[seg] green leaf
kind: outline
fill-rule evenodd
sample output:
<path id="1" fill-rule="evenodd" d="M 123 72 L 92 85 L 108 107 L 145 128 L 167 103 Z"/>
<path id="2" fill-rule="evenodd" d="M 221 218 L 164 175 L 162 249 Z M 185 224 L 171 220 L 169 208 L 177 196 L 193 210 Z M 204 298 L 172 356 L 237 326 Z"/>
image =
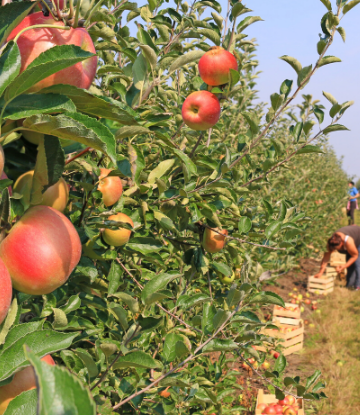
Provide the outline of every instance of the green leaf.
<path id="1" fill-rule="evenodd" d="M 54 316 L 53 328 L 56 329 L 57 329 L 65 327 L 68 325 L 68 321 L 66 315 L 64 311 L 58 308 L 53 308 Z"/>
<path id="2" fill-rule="evenodd" d="M 106 96 L 95 95 L 86 90 L 70 85 L 55 85 L 41 90 L 41 93 L 52 93 L 65 95 L 72 100 L 78 111 L 92 116 L 99 117 L 119 122 L 125 125 L 132 125 L 136 124 L 139 117 L 136 111 L 127 105 L 119 101 Z"/>
<path id="3" fill-rule="evenodd" d="M 58 415 L 68 413 L 76 414 L 85 413 L 89 415 L 96 415 L 96 406 L 90 394 L 90 392 L 75 375 L 71 374 L 66 368 L 58 366 L 53 366 L 41 361 L 34 352 L 27 350 L 26 354 L 34 369 L 38 387 L 38 415 L 49 415 L 47 414 Z"/>
<path id="4" fill-rule="evenodd" d="M 239 219 L 238 225 L 238 229 L 240 233 L 247 233 L 251 230 L 252 224 L 251 219 L 245 216 Z"/>
<path id="5" fill-rule="evenodd" d="M 282 298 L 278 295 L 272 292 L 268 291 L 263 291 L 253 297 L 252 298 L 249 302 L 251 304 L 257 303 L 260 304 L 273 304 L 285 307 L 285 304 Z"/>
<path id="6" fill-rule="evenodd" d="M 293 83 L 293 81 L 291 80 L 285 80 L 282 84 L 280 88 L 280 94 L 284 94 L 286 99 L 291 91 Z"/>
<path id="7" fill-rule="evenodd" d="M 324 115 L 325 117 L 324 111 L 323 111 L 318 107 L 315 106 L 313 110 L 314 114 L 318 120 L 320 124 L 324 121 Z"/>
<path id="8" fill-rule="evenodd" d="M 332 104 L 334 105 L 337 104 L 337 101 L 333 95 L 324 91 L 323 90 L 323 94 L 326 99 Z"/>
<path id="9" fill-rule="evenodd" d="M 300 62 L 296 59 L 287 55 L 285 55 L 279 58 L 281 59 L 288 63 L 296 72 L 298 74 L 298 76 L 302 69 L 302 66 Z"/>
<path id="10" fill-rule="evenodd" d="M 150 65 L 153 70 L 156 66 L 157 62 L 157 55 L 153 49 L 150 46 L 146 45 L 140 45 L 140 47 L 146 59 Z"/>
<path id="11" fill-rule="evenodd" d="M 202 350 L 202 352 L 207 353 L 207 352 L 222 351 L 231 351 L 239 348 L 239 346 L 231 339 L 212 339 Z"/>
<path id="12" fill-rule="evenodd" d="M 237 31 L 240 33 L 244 30 L 249 26 L 254 23 L 259 21 L 263 21 L 263 19 L 261 17 L 257 16 L 249 16 L 239 23 L 237 27 Z"/>
<path id="13" fill-rule="evenodd" d="M 269 225 L 267 227 L 265 230 L 265 234 L 268 239 L 270 239 L 281 229 L 282 221 L 278 220 L 273 222 Z"/>
<path id="14" fill-rule="evenodd" d="M 6 340 L 4 345 L 4 349 L 9 347 L 22 337 L 30 333 L 41 329 L 43 325 L 43 321 L 36 321 L 27 323 L 23 324 L 20 324 L 15 326 L 11 329 L 6 337 Z"/>
<path id="15" fill-rule="evenodd" d="M 164 359 L 168 362 L 172 362 L 177 358 L 176 347 L 177 342 L 181 342 L 183 339 L 181 335 L 174 333 L 168 333 L 165 337 L 165 339 L 163 349 L 163 355 Z"/>
<path id="16" fill-rule="evenodd" d="M 341 37 L 344 43 L 346 40 L 346 33 L 344 28 L 342 27 L 337 27 L 337 30 Z"/>
<path id="17" fill-rule="evenodd" d="M 332 9 L 332 6 L 330 0 L 320 0 L 329 11 L 333 10 Z"/>
<path id="18" fill-rule="evenodd" d="M 131 167 L 132 179 L 137 185 L 140 185 L 140 175 L 145 166 L 145 160 L 140 147 L 135 145 L 131 145 L 129 142 L 128 147 L 128 149 L 129 159 Z"/>
<path id="19" fill-rule="evenodd" d="M 150 255 L 151 253 L 158 252 L 162 249 L 163 249 L 163 245 L 160 241 L 150 237 L 133 237 L 127 245 L 126 248 L 132 250 L 139 252 L 146 256 L 146 255 Z"/>
<path id="20" fill-rule="evenodd" d="M 38 146 L 38 151 L 32 185 L 30 201 L 30 205 L 40 205 L 43 199 L 42 195 L 48 188 L 58 182 L 62 175 L 65 164 L 65 154 L 58 138 L 51 136 L 45 135 L 43 139 L 42 137 Z"/>
<path id="21" fill-rule="evenodd" d="M 225 311 L 221 309 L 218 309 L 213 319 L 213 322 L 214 330 L 217 330 L 220 326 L 226 322 L 231 314 L 231 312 L 229 311 Z"/>
<path id="22" fill-rule="evenodd" d="M 73 340 L 79 333 L 62 333 L 46 329 L 48 330 L 35 331 L 27 334 L 17 340 L 8 347 L 8 338 L 3 349 L 0 353 L 0 381 L 5 379 L 28 365 L 27 359 L 25 355 L 23 347 L 25 344 L 32 349 L 37 356 L 42 357 L 60 350 L 69 348 L 71 345 Z"/>
<path id="23" fill-rule="evenodd" d="M 73 102 L 67 97 L 63 95 L 47 94 L 29 94 L 27 95 L 20 95 L 10 102 L 6 107 L 4 114 L 4 118 L 16 120 L 32 116 L 32 115 L 46 113 L 52 114 L 66 112 L 66 111 L 75 112 L 76 108 Z"/>
<path id="24" fill-rule="evenodd" d="M 309 390 L 317 381 L 321 375 L 321 371 L 320 370 L 316 370 L 313 375 L 307 378 L 306 387 L 305 385 L 306 390 Z"/>
<path id="25" fill-rule="evenodd" d="M 334 104 L 330 110 L 329 114 L 331 118 L 334 118 L 339 112 L 342 108 L 343 107 L 339 104 Z"/>
<path id="26" fill-rule="evenodd" d="M 119 292 L 112 295 L 113 296 L 119 299 L 125 303 L 133 314 L 135 314 L 139 312 L 139 304 L 137 300 L 130 295 L 126 293 L 122 292 Z"/>
<path id="27" fill-rule="evenodd" d="M 87 369 L 90 380 L 95 378 L 99 375 L 99 370 L 95 362 L 90 354 L 90 353 L 83 349 L 77 349 L 73 351 L 75 352 L 75 354 L 79 357 Z"/>
<path id="28" fill-rule="evenodd" d="M 178 308 L 184 309 L 188 309 L 192 307 L 197 306 L 205 302 L 211 301 L 211 298 L 207 295 L 203 293 L 199 293 L 192 296 L 188 295 L 181 295 L 178 299 L 176 304 Z"/>
<path id="29" fill-rule="evenodd" d="M 132 71 L 134 79 L 134 85 L 138 90 L 142 90 L 147 76 L 147 63 L 145 57 L 141 54 L 136 59 L 132 68 Z"/>
<path id="30" fill-rule="evenodd" d="M 231 11 L 232 20 L 233 19 L 239 16 L 244 9 L 246 8 L 243 4 L 239 2 L 240 3 L 235 3 Z"/>
<path id="31" fill-rule="evenodd" d="M 55 46 L 42 53 L 35 59 L 31 63 L 9 86 L 6 91 L 6 99 L 9 100 L 25 92 L 40 81 L 53 74 L 61 70 L 83 61 L 95 55 L 86 51 L 75 45 L 63 45 L 61 46 Z"/>
<path id="32" fill-rule="evenodd" d="M 100 122 L 83 114 L 66 112 L 68 113 L 52 116 L 47 114 L 31 116 L 24 121 L 24 127 L 29 128 L 37 132 L 54 135 L 60 138 L 77 141 L 102 152 L 109 156 L 111 160 L 115 162 L 116 158 L 115 153 L 115 138 L 108 128 Z"/>
<path id="33" fill-rule="evenodd" d="M 116 137 L 115 135 L 116 140 L 118 140 L 129 137 L 132 137 L 139 134 L 148 134 L 152 131 L 147 128 L 140 126 L 127 126 L 120 128 L 116 133 Z"/>
<path id="34" fill-rule="evenodd" d="M 174 165 L 176 160 L 174 159 L 169 159 L 161 161 L 149 174 L 148 177 L 148 182 L 153 185 L 156 181 L 156 179 L 160 179 L 163 176 L 170 172 Z"/>
<path id="35" fill-rule="evenodd" d="M 212 264 L 215 269 L 215 270 L 228 277 L 230 277 L 232 274 L 232 270 L 229 266 L 224 263 L 217 262 L 213 262 Z"/>
<path id="36" fill-rule="evenodd" d="M 107 278 L 109 282 L 108 293 L 109 295 L 114 294 L 115 294 L 120 284 L 120 280 L 123 273 L 121 266 L 114 261 L 111 264 L 110 270 L 108 275 Z"/>
<path id="37" fill-rule="evenodd" d="M 18 305 L 16 297 L 13 300 L 5 320 L 2 324 L 2 326 L 0 332 L 0 345 L 2 345 L 5 341 L 7 335 L 10 329 L 14 323 L 18 313 Z"/>
<path id="38" fill-rule="evenodd" d="M 129 353 L 124 356 L 121 356 L 114 365 L 114 369 L 126 368 L 131 367 L 136 368 L 157 369 L 161 369 L 162 365 L 160 361 L 156 360 L 146 353 L 141 351 L 135 351 Z"/>
<path id="39" fill-rule="evenodd" d="M 317 51 L 320 56 L 322 54 L 324 50 L 327 45 L 327 41 L 325 40 L 320 40 L 317 44 Z"/>
<path id="40" fill-rule="evenodd" d="M 149 305 L 156 301 L 154 298 L 157 291 L 164 289 L 167 285 L 171 281 L 183 275 L 181 274 L 172 274 L 164 273 L 152 278 L 145 286 L 141 294 L 141 299 L 145 305 Z"/>
<path id="41" fill-rule="evenodd" d="M 205 29 L 199 29 L 198 27 L 197 31 L 200 35 L 204 36 L 213 42 L 216 46 L 220 46 L 220 36 L 216 31 L 212 29 L 208 29 L 204 28 Z"/>
<path id="42" fill-rule="evenodd" d="M 300 86 L 310 74 L 312 70 L 312 65 L 302 68 L 298 75 L 297 83 L 299 87 L 301 87 Z M 309 80 L 308 79 L 304 85 L 302 85 L 302 88 L 304 88 L 306 84 Z"/>
<path id="43" fill-rule="evenodd" d="M 201 50 L 195 50 L 185 54 L 174 60 L 169 69 L 169 74 L 170 74 L 187 64 L 190 63 L 197 61 L 203 56 L 205 52 Z"/>
<path id="44" fill-rule="evenodd" d="M 323 153 L 322 149 L 320 147 L 313 145 L 306 145 L 298 150 L 296 154 L 298 155 L 301 154 L 318 153 Z"/>
<path id="45" fill-rule="evenodd" d="M 0 97 L 6 88 L 16 77 L 20 72 L 21 62 L 21 58 L 19 49 L 16 43 L 15 44 L 12 40 L 7 46 L 3 54 L 0 58 Z"/>
<path id="46" fill-rule="evenodd" d="M 333 63 L 342 62 L 340 58 L 333 56 L 324 56 L 320 61 L 318 65 L 319 68 L 326 65 Z"/>
<path id="47" fill-rule="evenodd" d="M 72 295 L 68 300 L 65 305 L 63 305 L 60 309 L 66 314 L 70 313 L 80 308 L 81 304 L 81 301 L 78 295 Z"/>
<path id="48" fill-rule="evenodd" d="M 360 0 L 353 0 L 343 6 L 343 13 L 344 15 L 357 5 L 360 3 Z"/>
<path id="49" fill-rule="evenodd" d="M 38 400 L 37 395 L 37 389 L 33 389 L 24 392 L 12 399 L 9 404 L 4 414 L 5 415 L 37 415 L 37 402 Z"/>
<path id="50" fill-rule="evenodd" d="M 197 175 L 197 168 L 193 161 L 182 151 L 175 148 L 173 148 L 167 147 L 169 151 L 170 151 L 175 155 L 181 160 L 183 164 L 184 172 L 187 176 L 188 180 L 192 175 Z"/>
<path id="51" fill-rule="evenodd" d="M 302 130 L 303 130 L 303 122 L 298 122 L 295 126 L 294 131 L 293 129 L 292 133 L 294 137 L 296 142 L 298 142 L 300 138 Z"/>
<path id="52" fill-rule="evenodd" d="M 10 34 L 14 28 L 20 24 L 21 22 L 29 13 L 35 6 L 35 4 L 24 2 L 13 2 L 1 7 L 0 20 L 0 45 L 3 45 L 6 39 Z"/>
<path id="53" fill-rule="evenodd" d="M 237 70 L 231 69 L 230 70 L 230 84 L 231 88 L 239 82 L 240 78 L 240 74 Z M 220 89 L 220 93 L 222 92 Z"/>
<path id="54" fill-rule="evenodd" d="M 285 356 L 284 357 L 281 353 L 280 355 L 276 360 L 274 367 L 275 368 L 273 369 L 279 373 L 281 373 L 285 370 L 287 363 Z"/>
<path id="55" fill-rule="evenodd" d="M 254 135 L 255 134 L 258 133 L 258 132 L 260 128 L 258 124 L 258 120 L 256 119 L 256 115 L 253 113 L 245 112 L 243 112 L 241 113 L 246 120 L 249 125 L 250 129 Z"/>
<path id="56" fill-rule="evenodd" d="M 329 126 L 324 129 L 323 134 L 326 134 L 337 131 L 348 131 L 350 130 L 346 127 L 342 125 L 338 124 L 334 124 Z"/>
<path id="57" fill-rule="evenodd" d="M 283 103 L 285 99 L 285 95 L 282 94 L 280 95 L 276 93 L 275 93 L 270 96 L 272 108 L 273 108 L 275 112 L 280 108 Z"/>

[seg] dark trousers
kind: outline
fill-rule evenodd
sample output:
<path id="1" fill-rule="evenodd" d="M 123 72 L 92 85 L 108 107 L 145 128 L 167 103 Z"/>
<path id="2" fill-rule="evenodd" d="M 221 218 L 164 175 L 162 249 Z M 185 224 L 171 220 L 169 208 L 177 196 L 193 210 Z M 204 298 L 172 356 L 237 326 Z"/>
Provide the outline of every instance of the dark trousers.
<path id="1" fill-rule="evenodd" d="M 349 225 L 355 224 L 355 215 L 356 205 L 356 201 L 351 201 L 350 204 L 350 208 L 351 209 L 347 210 L 347 215 L 349 218 Z"/>
<path id="2" fill-rule="evenodd" d="M 360 254 L 354 264 L 347 268 L 347 287 L 356 287 L 354 288 L 360 287 Z M 347 261 L 350 259 L 350 255 L 346 253 L 346 257 Z M 360 252 L 360 245 L 358 248 L 359 254 Z"/>

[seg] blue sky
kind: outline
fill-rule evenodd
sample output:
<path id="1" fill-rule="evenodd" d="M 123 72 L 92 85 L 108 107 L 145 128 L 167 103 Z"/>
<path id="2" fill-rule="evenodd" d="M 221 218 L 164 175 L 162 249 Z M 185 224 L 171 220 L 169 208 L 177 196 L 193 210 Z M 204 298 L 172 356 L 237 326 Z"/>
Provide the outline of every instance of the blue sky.
<path id="1" fill-rule="evenodd" d="M 258 95 L 262 101 L 269 102 L 271 93 L 278 92 L 281 82 L 285 79 L 292 79 L 296 82 L 295 71 L 287 64 L 278 58 L 283 55 L 289 55 L 295 57 L 305 66 L 315 63 L 318 56 L 316 49 L 316 45 L 319 39 L 321 17 L 327 12 L 324 6 L 319 0 L 248 0 L 243 3 L 253 11 L 252 15 L 259 15 L 265 21 L 254 24 L 244 31 L 251 38 L 256 37 L 258 45 L 259 70 L 262 71 L 257 82 Z M 330 135 L 330 141 L 339 157 L 343 156 L 343 167 L 350 176 L 360 177 L 360 139 L 359 135 L 360 107 L 360 85 L 358 81 L 360 69 L 360 45 L 358 31 L 360 12 L 360 4 L 350 12 L 346 14 L 340 25 L 346 30 L 347 36 L 346 44 L 338 34 L 327 55 L 333 55 L 338 57 L 343 61 L 320 68 L 302 93 L 313 95 L 314 99 L 320 99 L 329 111 L 331 105 L 322 95 L 322 91 L 331 92 L 340 103 L 353 99 L 355 103 L 343 116 L 341 123 L 347 126 L 351 131 L 347 132 L 335 132 Z M 222 16 L 226 9 L 226 1 L 220 0 L 223 9 Z M 301 95 L 294 103 L 300 103 Z M 331 120 L 327 117 L 324 123 Z M 336 2 L 332 0 L 333 7 Z"/>

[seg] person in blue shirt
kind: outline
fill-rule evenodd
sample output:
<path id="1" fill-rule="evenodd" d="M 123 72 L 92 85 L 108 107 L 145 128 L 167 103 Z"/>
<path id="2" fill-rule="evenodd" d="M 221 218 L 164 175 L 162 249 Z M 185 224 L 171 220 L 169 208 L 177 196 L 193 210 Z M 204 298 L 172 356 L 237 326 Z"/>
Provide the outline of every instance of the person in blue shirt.
<path id="1" fill-rule="evenodd" d="M 347 216 L 349 216 L 349 225 L 353 225 L 355 224 L 355 220 L 354 215 L 355 215 L 355 211 L 358 207 L 357 202 L 357 198 L 359 198 L 359 193 L 353 181 L 349 181 L 349 188 L 348 192 L 349 196 L 349 199 L 347 207 Z"/>

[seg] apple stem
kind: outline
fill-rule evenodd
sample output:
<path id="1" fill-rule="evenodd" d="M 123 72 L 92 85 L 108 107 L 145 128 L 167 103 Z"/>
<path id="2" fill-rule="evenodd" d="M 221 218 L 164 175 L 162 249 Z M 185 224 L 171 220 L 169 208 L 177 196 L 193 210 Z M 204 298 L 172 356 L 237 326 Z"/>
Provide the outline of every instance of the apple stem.
<path id="1" fill-rule="evenodd" d="M 76 7 L 75 14 L 73 27 L 76 28 L 78 27 L 79 16 L 81 3 L 81 0 L 78 0 L 77 5 L 76 3 Z"/>
<path id="2" fill-rule="evenodd" d="M 70 27 L 64 26 L 59 26 L 48 24 L 38 24 L 40 25 L 35 25 L 25 28 L 18 33 L 14 39 L 15 44 L 16 43 L 18 39 L 22 34 L 28 30 L 40 28 L 50 28 L 55 29 L 70 30 Z"/>
<path id="3" fill-rule="evenodd" d="M 69 17 L 72 18 L 73 18 L 74 14 L 74 7 L 73 0 L 69 0 L 69 6 L 70 10 Z"/>
<path id="4" fill-rule="evenodd" d="M 42 3 L 48 11 L 50 15 L 55 19 L 53 20 L 57 20 L 57 19 L 52 12 L 52 11 L 49 6 L 45 0 L 41 0 Z M 44 14 L 45 11 L 44 8 L 42 9 Z"/>

